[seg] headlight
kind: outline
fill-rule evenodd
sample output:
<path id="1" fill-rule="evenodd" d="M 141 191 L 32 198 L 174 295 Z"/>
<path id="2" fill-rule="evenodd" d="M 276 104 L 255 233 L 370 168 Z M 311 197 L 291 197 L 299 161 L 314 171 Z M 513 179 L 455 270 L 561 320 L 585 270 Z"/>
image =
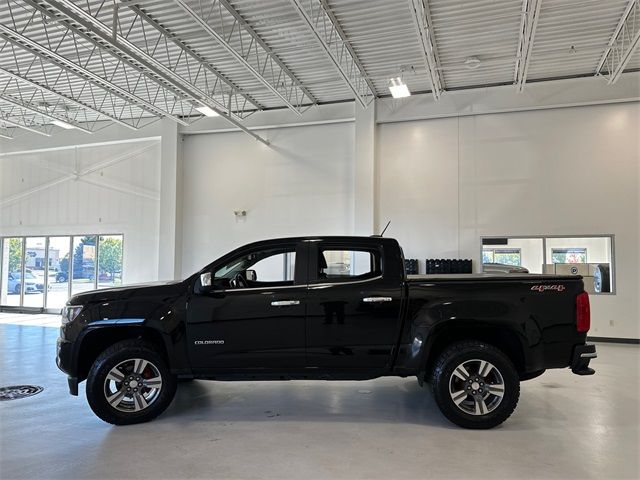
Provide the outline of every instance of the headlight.
<path id="1" fill-rule="evenodd" d="M 80 313 L 83 307 L 81 306 L 65 306 L 62 311 L 62 326 L 74 320 Z"/>

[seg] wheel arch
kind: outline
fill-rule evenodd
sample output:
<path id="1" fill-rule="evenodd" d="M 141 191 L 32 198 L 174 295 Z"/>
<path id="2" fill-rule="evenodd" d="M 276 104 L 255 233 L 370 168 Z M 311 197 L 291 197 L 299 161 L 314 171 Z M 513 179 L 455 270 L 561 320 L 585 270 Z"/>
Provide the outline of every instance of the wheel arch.
<path id="1" fill-rule="evenodd" d="M 430 373 L 439 355 L 451 344 L 459 341 L 472 340 L 482 341 L 502 351 L 513 363 L 519 374 L 525 371 L 525 353 L 524 346 L 520 337 L 516 332 L 503 326 L 499 326 L 474 322 L 447 322 L 447 324 L 433 330 L 427 340 L 424 352 L 425 357 L 423 361 L 425 376 L 429 378 Z"/>
<path id="2" fill-rule="evenodd" d="M 143 325 L 136 325 L 134 326 L 126 325 L 116 326 L 110 325 L 90 329 L 83 335 L 77 353 L 77 373 L 78 381 L 82 381 L 86 379 L 90 369 L 98 356 L 105 350 L 112 345 L 122 340 L 135 339 L 141 339 L 150 344 L 163 358 L 170 369 L 171 367 L 169 350 L 163 334 L 157 330 Z"/>

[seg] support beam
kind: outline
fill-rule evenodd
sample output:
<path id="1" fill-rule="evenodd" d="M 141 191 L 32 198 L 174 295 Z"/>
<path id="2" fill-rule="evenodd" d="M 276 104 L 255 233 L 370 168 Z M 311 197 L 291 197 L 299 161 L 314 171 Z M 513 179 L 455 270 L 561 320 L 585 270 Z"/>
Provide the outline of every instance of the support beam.
<path id="1" fill-rule="evenodd" d="M 367 109 L 355 104 L 355 156 L 354 179 L 354 234 L 366 236 L 381 233 L 376 231 L 375 210 L 375 177 L 376 113 L 376 102 Z"/>
<path id="2" fill-rule="evenodd" d="M 428 0 L 409 0 L 415 28 L 420 40 L 421 47 L 421 51 L 430 80 L 432 94 L 435 100 L 439 99 L 444 90 L 444 83 L 440 74 L 440 65 L 428 4 Z"/>
<path id="3" fill-rule="evenodd" d="M 306 0 L 307 10 L 303 5 L 303 0 L 290 0 L 292 5 L 311 31 L 319 44 L 354 94 L 356 101 L 365 109 L 375 98 L 374 90 L 370 87 L 366 74 L 359 66 L 359 62 L 353 54 L 350 46 L 342 34 L 340 27 L 334 22 L 326 9 L 324 4 L 318 0 Z"/>
<path id="4" fill-rule="evenodd" d="M 219 43 L 222 48 L 290 109 L 298 114 L 303 104 L 317 102 L 293 75 L 290 71 L 240 15 L 226 0 L 213 0 L 209 2 L 197 2 L 191 5 L 184 0 L 174 0 L 202 30 Z M 211 27 L 210 23 L 219 23 L 226 26 L 227 32 L 220 33 Z"/>
<path id="5" fill-rule="evenodd" d="M 182 138 L 178 131 L 178 126 L 173 123 L 162 120 L 161 131 L 160 176 L 160 200 L 159 205 L 160 213 L 159 217 L 158 280 L 172 280 L 181 278 L 182 226 L 182 206 L 181 202 L 182 194 L 181 190 L 182 182 Z"/>
<path id="6" fill-rule="evenodd" d="M 73 105 L 110 120 L 113 122 L 134 130 L 138 130 L 136 127 L 121 120 L 116 117 L 85 103 L 79 101 L 67 95 L 58 92 L 46 86 L 15 73 L 7 69 L 0 67 L 0 76 L 5 76 L 16 81 L 18 85 L 24 84 L 42 92 L 47 95 L 53 96 L 64 102 L 64 104 Z"/>
<path id="7" fill-rule="evenodd" d="M 7 94 L 0 93 L 0 100 L 2 101 L 23 109 L 32 113 L 51 120 L 57 120 L 68 124 L 80 131 L 91 134 L 92 131 L 83 127 L 71 119 L 54 115 L 34 105 L 32 105 L 17 98 L 15 98 Z"/>
<path id="8" fill-rule="evenodd" d="M 640 0 L 630 0 L 630 1 L 602 57 L 596 70 L 596 75 L 606 75 L 608 84 L 614 84 L 620 77 L 632 56 L 640 44 Z"/>
<path id="9" fill-rule="evenodd" d="M 26 118 L 23 117 L 19 118 L 15 118 L 12 120 L 9 119 L 7 114 L 6 114 L 0 110 L 0 122 L 10 126 L 16 127 L 30 132 L 49 137 L 52 135 L 39 125 L 32 123 L 27 123 Z"/>
<path id="10" fill-rule="evenodd" d="M 8 139 L 9 140 L 13 139 L 13 131 L 14 129 L 7 128 L 3 126 L 0 126 L 0 138 Z"/>
<path id="11" fill-rule="evenodd" d="M 233 113 L 227 109 L 227 105 L 221 105 L 219 101 L 171 69 L 163 64 L 121 35 L 79 7 L 69 0 L 43 0 L 43 2 L 51 6 L 58 14 L 43 7 L 35 0 L 23 0 L 28 4 L 57 20 L 67 28 L 92 43 L 97 47 L 107 51 L 111 56 L 128 64 L 152 81 L 174 93 L 179 100 L 188 100 L 193 102 L 193 107 L 206 105 L 227 120 L 259 141 L 268 144 L 266 140 L 245 128 L 240 122 L 233 117 Z M 186 122 L 172 116 L 166 115 L 184 126 Z M 60 13 L 69 20 L 60 19 Z"/>
<path id="12" fill-rule="evenodd" d="M 518 48 L 516 58 L 514 77 L 514 82 L 519 92 L 522 92 L 526 83 L 527 75 L 532 53 L 535 36 L 540 15 L 542 0 L 523 0 L 521 18 Z"/>

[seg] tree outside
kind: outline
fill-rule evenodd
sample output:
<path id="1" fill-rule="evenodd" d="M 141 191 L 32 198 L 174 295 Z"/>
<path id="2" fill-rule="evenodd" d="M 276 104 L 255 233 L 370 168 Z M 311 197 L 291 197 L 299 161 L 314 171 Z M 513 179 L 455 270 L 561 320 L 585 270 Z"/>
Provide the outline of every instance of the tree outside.
<path id="1" fill-rule="evenodd" d="M 100 273 L 108 273 L 110 282 L 114 280 L 116 273 L 122 271 L 122 239 L 114 237 L 100 237 L 98 258 Z"/>
<path id="2" fill-rule="evenodd" d="M 21 271 L 22 261 L 22 240 L 19 238 L 9 238 L 9 272 Z"/>

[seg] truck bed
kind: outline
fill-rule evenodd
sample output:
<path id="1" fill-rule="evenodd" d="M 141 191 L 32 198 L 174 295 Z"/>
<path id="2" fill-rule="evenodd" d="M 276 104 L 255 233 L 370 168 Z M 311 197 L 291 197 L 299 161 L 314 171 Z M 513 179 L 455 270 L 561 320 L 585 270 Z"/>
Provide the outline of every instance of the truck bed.
<path id="1" fill-rule="evenodd" d="M 481 281 L 485 280 L 514 281 L 561 281 L 582 280 L 582 277 L 578 275 L 563 275 L 541 274 L 503 274 L 478 273 L 474 274 L 433 274 L 407 275 L 407 281 L 413 283 L 447 281 Z"/>

